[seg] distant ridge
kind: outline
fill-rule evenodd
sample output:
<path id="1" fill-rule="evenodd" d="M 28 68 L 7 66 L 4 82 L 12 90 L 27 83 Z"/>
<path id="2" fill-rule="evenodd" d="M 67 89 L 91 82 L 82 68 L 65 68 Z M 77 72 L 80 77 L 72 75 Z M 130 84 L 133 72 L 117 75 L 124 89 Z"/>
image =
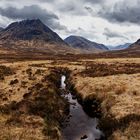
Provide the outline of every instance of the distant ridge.
<path id="1" fill-rule="evenodd" d="M 112 50 L 123 50 L 127 48 L 132 44 L 130 43 L 124 43 L 126 44 L 115 46 L 116 47 L 112 46 L 109 46 L 109 49 Z"/>
<path id="2" fill-rule="evenodd" d="M 89 40 L 84 38 L 80 36 L 72 36 L 74 35 L 67 37 L 64 41 L 73 47 L 76 48 L 82 49 L 83 51 L 91 53 L 92 52 L 99 52 L 108 51 L 109 50 L 105 45 L 90 41 Z"/>
<path id="3" fill-rule="evenodd" d="M 132 57 L 136 58 L 134 57 L 139 58 L 140 56 L 140 39 L 139 39 L 134 43 L 130 45 L 130 46 L 125 49 L 121 50 L 118 50 L 110 51 L 104 54 L 105 56 L 112 57 L 119 57 L 117 58 L 124 57 L 129 57 L 127 58 Z"/>

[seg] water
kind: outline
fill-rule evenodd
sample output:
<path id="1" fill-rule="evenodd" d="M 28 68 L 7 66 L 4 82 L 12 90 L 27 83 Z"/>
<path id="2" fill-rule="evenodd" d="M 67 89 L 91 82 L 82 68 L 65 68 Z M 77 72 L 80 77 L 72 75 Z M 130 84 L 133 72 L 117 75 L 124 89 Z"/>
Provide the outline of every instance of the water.
<path id="1" fill-rule="evenodd" d="M 64 89 L 66 88 L 65 79 L 66 81 L 66 76 L 62 75 L 61 78 L 61 88 Z"/>
<path id="2" fill-rule="evenodd" d="M 78 102 L 77 99 L 73 98 L 74 97 L 70 94 L 72 93 L 66 93 L 62 95 L 69 100 L 68 101 L 70 104 L 70 111 L 69 115 L 65 121 L 64 120 L 63 126 L 64 126 L 62 130 L 63 136 L 63 140 L 78 140 L 82 139 L 87 140 L 95 140 L 100 139 L 100 138 L 103 134 L 97 127 L 98 123 L 98 119 L 96 118 L 92 118 L 87 115 L 84 111 L 82 107 Z M 64 89 L 65 89 L 66 85 L 65 83 L 66 77 L 63 75 L 61 78 L 61 88 Z"/>

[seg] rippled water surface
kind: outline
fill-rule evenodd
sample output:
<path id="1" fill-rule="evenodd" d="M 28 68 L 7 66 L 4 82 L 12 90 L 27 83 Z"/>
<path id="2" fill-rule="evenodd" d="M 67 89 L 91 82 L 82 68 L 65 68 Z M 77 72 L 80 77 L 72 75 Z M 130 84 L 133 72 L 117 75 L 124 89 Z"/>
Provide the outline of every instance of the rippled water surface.
<path id="1" fill-rule="evenodd" d="M 65 121 L 64 122 L 62 131 L 63 135 L 63 139 L 66 140 L 79 140 L 83 139 L 86 140 L 90 140 L 101 139 L 99 138 L 103 135 L 102 133 L 97 127 L 98 123 L 98 119 L 89 117 L 84 111 L 82 107 L 78 102 L 77 99 L 73 98 L 74 97 L 70 94 L 72 93 L 65 93 L 63 96 L 68 99 L 68 101 L 70 104 L 70 111 L 69 115 Z M 66 85 L 65 84 L 66 77 L 64 76 L 62 76 L 61 79 L 61 87 L 64 89 Z"/>

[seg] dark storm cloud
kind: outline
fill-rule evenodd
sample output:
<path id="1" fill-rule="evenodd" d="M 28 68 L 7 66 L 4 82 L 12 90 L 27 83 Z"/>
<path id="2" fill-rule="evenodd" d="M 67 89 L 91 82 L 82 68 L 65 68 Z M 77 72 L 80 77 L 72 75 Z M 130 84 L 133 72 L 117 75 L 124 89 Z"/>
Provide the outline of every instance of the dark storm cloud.
<path id="1" fill-rule="evenodd" d="M 45 18 L 49 19 L 53 18 L 51 19 L 58 19 L 58 17 L 54 14 L 42 9 L 38 6 L 37 5 L 34 5 L 30 6 L 25 6 L 21 9 L 19 9 L 12 7 L 4 8 L 6 9 L 0 8 L 0 11 L 1 15 L 12 19 L 25 18 L 34 18 L 39 17 L 44 20 Z"/>
<path id="2" fill-rule="evenodd" d="M 117 22 L 122 23 L 127 22 L 131 23 L 140 24 L 140 9 L 139 4 L 140 6 L 140 1 L 136 0 L 133 1 L 137 3 L 133 5 L 129 4 L 131 3 L 126 3 L 126 1 L 121 2 L 117 3 L 112 7 L 114 8 L 110 8 L 110 9 L 106 7 L 103 8 L 103 11 L 99 12 L 99 16 L 100 15 L 108 20 L 112 22 Z"/>
<path id="3" fill-rule="evenodd" d="M 31 19 L 38 18 L 44 22 L 45 24 L 54 29 L 59 29 L 59 30 L 67 28 L 65 26 L 61 25 L 60 24 L 58 20 L 59 20 L 58 16 L 48 11 L 43 9 L 37 5 L 32 5 L 30 6 L 25 6 L 21 9 L 18 9 L 14 7 L 8 7 L 4 9 L 2 8 L 0 8 L 0 13 L 1 15 L 10 19 L 16 20 L 19 19 Z"/>
<path id="4" fill-rule="evenodd" d="M 105 28 L 104 31 L 103 35 L 104 35 L 108 38 L 106 39 L 111 38 L 126 38 L 127 40 L 127 38 L 119 33 L 118 33 L 114 31 L 109 30 L 111 29 Z"/>

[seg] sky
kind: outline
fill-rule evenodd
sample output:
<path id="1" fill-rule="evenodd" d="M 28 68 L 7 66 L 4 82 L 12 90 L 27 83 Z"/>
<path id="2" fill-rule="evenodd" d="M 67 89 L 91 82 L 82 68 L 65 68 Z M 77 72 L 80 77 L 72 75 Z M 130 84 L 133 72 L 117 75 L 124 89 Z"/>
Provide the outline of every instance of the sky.
<path id="1" fill-rule="evenodd" d="M 140 37 L 140 0 L 0 0 L 0 27 L 5 27 L 12 22 L 21 20 L 26 19 L 38 19 L 38 18 L 54 31 L 60 35 L 63 39 L 71 35 L 82 36 L 92 41 L 104 44 L 110 46 L 114 46 L 127 43 L 132 43 L 137 41 Z"/>

